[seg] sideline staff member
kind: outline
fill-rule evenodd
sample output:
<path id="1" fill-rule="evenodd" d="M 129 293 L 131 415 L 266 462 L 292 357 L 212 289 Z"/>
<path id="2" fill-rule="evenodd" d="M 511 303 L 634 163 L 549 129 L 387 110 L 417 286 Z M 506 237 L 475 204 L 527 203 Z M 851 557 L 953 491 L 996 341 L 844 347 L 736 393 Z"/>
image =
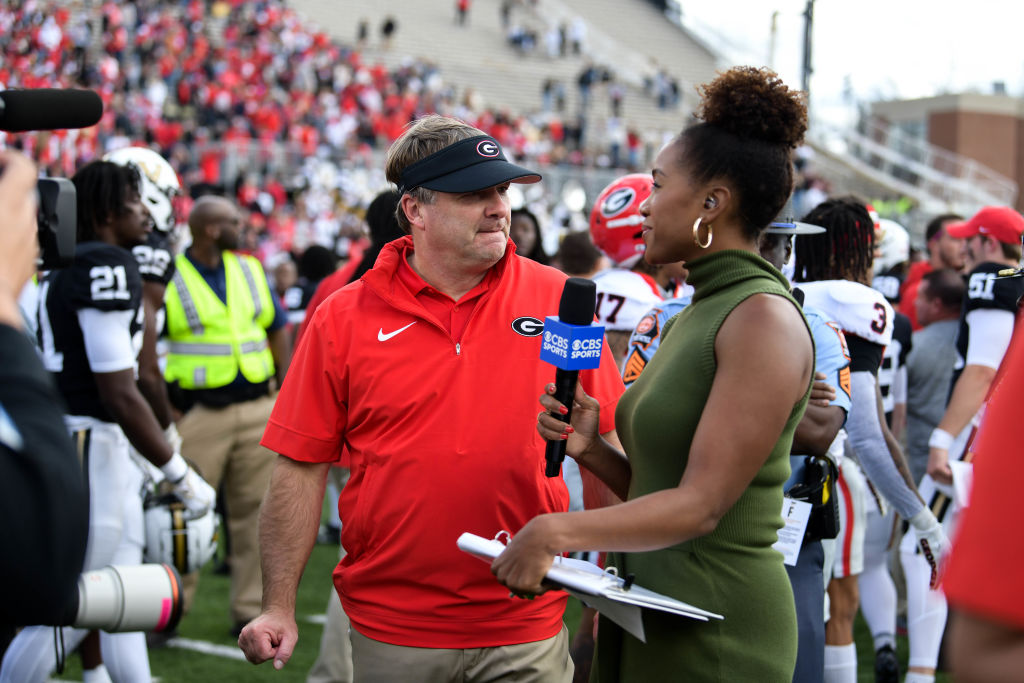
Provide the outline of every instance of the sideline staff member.
<path id="1" fill-rule="evenodd" d="M 34 164 L 15 152 L 0 152 L 0 369 L 0 509 L 6 522 L 0 531 L 0 547 L 5 548 L 0 568 L 0 657 L 14 635 L 14 626 L 59 622 L 77 590 L 77 579 L 83 568 L 88 530 L 88 505 L 85 485 L 71 440 L 67 436 L 60 410 L 61 400 L 25 332 L 16 297 L 34 272 L 38 250 L 36 235 L 36 174 Z"/>
<path id="2" fill-rule="evenodd" d="M 317 532 L 326 470 L 346 446 L 351 453 L 352 476 L 338 501 L 347 556 L 333 574 L 345 611 L 351 618 L 353 663 L 356 681 L 490 681 L 513 677 L 519 681 L 570 681 L 573 670 L 562 620 L 566 595 L 556 591 L 532 601 L 513 599 L 490 575 L 487 564 L 456 549 L 456 537 L 466 531 L 490 537 L 501 530 L 518 529 L 537 513 L 567 510 L 568 494 L 561 477 L 544 477 L 544 443 L 536 432 L 536 387 L 552 380 L 552 368 L 539 361 L 541 319 L 557 310 L 566 275 L 518 255 L 509 244 L 509 183 L 539 181 L 539 175 L 507 162 L 497 141 L 460 121 L 434 115 L 414 123 L 388 151 L 387 178 L 400 187 L 399 224 L 412 234 L 388 244 L 362 279 L 336 292 L 317 309 L 299 348 L 262 442 L 280 455 L 260 520 L 265 582 L 264 613 L 243 630 L 239 643 L 251 662 L 274 658 L 276 668 L 288 661 L 298 636 L 293 612 L 297 585 Z M 582 382 L 604 407 L 601 433 L 613 433 L 612 413 L 623 384 L 607 350 L 598 370 L 581 373 Z"/>
<path id="3" fill-rule="evenodd" d="M 231 547 L 228 560 L 231 568 L 230 608 L 234 634 L 259 613 L 262 592 L 257 531 L 258 511 L 273 469 L 274 455 L 259 445 L 259 439 L 273 406 L 270 382 L 276 373 L 281 380 L 289 362 L 284 312 L 273 295 L 258 259 L 229 251 L 238 247 L 242 225 L 239 209 L 228 199 L 210 195 L 198 198 L 188 218 L 194 242 L 185 253 L 176 256 L 176 271 L 166 292 L 167 330 L 169 350 L 165 375 L 186 414 L 178 423 L 183 455 L 193 463 L 216 490 L 223 480 Z M 186 600 L 189 606 L 198 581 L 198 573 L 185 576 Z"/>

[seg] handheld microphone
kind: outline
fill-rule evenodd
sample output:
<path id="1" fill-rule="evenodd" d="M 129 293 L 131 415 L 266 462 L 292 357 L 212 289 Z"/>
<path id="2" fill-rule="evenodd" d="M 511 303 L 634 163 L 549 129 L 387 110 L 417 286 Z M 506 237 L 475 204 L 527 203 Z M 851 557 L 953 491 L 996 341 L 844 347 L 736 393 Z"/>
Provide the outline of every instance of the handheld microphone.
<path id="1" fill-rule="evenodd" d="M 546 317 L 540 359 L 556 366 L 555 389 L 554 397 L 568 408 L 566 415 L 550 413 L 553 417 L 566 423 L 570 422 L 579 370 L 599 368 L 604 332 L 603 326 L 593 324 L 596 305 L 596 286 L 591 280 L 573 277 L 566 281 L 560 301 L 558 317 Z M 545 456 L 545 476 L 550 477 L 558 476 L 565 456 L 566 441 L 560 439 L 547 442 Z"/>
<path id="2" fill-rule="evenodd" d="M 0 130 L 8 132 L 19 132 L 90 127 L 98 123 L 103 113 L 103 105 L 99 95 L 90 90 L 82 89 L 45 89 L 10 90 L 0 91 Z"/>

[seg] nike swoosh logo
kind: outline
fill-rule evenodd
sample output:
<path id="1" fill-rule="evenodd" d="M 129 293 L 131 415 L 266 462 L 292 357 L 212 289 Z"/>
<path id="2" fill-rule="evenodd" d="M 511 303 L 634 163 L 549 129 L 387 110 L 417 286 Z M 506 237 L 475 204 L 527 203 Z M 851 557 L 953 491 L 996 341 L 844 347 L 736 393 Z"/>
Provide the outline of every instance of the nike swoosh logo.
<path id="1" fill-rule="evenodd" d="M 382 342 L 386 341 L 402 332 L 410 327 L 415 324 L 415 321 L 403 327 L 389 333 L 384 333 L 383 328 L 380 328 L 378 334 L 378 341 Z"/>

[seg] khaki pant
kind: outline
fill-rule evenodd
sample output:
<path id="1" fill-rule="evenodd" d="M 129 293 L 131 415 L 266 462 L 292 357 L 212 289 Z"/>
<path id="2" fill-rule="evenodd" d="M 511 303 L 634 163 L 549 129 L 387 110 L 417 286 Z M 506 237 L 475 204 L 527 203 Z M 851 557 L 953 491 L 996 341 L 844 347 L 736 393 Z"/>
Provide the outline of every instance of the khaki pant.
<path id="1" fill-rule="evenodd" d="M 398 681 L 421 683 L 494 683 L 502 682 L 531 683 L 571 683 L 574 669 L 568 650 L 568 632 L 563 623 L 561 631 L 554 637 L 536 642 L 494 647 L 458 649 L 422 648 L 386 644 L 363 636 L 354 627 L 351 631 L 352 656 L 356 683 L 392 683 Z"/>
<path id="2" fill-rule="evenodd" d="M 246 622 L 258 616 L 261 610 L 262 589 L 258 537 L 258 518 L 260 506 L 267 489 L 277 455 L 259 444 L 274 404 L 274 399 L 269 396 L 213 409 L 197 403 L 177 424 L 182 440 L 182 456 L 193 464 L 206 481 L 217 490 L 223 482 L 227 518 L 225 522 L 230 534 L 231 547 L 228 559 L 231 570 L 230 611 L 233 622 Z M 190 609 L 198 582 L 198 572 L 183 577 L 185 609 Z"/>

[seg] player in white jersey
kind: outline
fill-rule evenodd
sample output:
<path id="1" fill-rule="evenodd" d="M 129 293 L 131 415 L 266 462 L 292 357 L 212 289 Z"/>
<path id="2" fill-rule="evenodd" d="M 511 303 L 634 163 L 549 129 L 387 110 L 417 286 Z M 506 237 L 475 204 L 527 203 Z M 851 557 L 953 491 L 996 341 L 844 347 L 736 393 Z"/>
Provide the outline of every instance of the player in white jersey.
<path id="1" fill-rule="evenodd" d="M 960 317 L 960 328 L 956 343 L 958 357 L 954 370 L 951 394 L 945 413 L 931 437 L 928 471 L 920 483 L 921 494 L 950 536 L 955 530 L 962 504 L 953 484 L 960 471 L 969 468 L 973 455 L 969 447 L 984 409 L 984 404 L 1012 335 L 1019 300 L 1024 293 L 1024 277 L 999 277 L 999 271 L 1017 266 L 1021 257 L 1021 236 L 1024 231 L 1024 217 L 1011 207 L 984 207 L 968 221 L 947 225 L 950 237 L 966 240 L 967 262 L 967 287 Z M 933 680 L 947 614 L 946 601 L 941 591 L 932 590 L 927 581 L 926 567 L 911 539 L 905 537 L 899 547 L 907 584 L 907 617 L 910 646 L 909 671 L 915 675 L 914 683 L 927 683 Z"/>
<path id="2" fill-rule="evenodd" d="M 605 328 L 609 347 L 621 370 L 626 355 L 629 338 L 643 316 L 652 308 L 665 299 L 682 295 L 686 292 L 685 271 L 680 264 L 665 266 L 652 266 L 643 259 L 644 245 L 641 228 L 643 219 L 639 212 L 640 204 L 651 194 L 652 178 L 644 174 L 629 174 L 614 181 L 601 191 L 590 213 L 590 230 L 594 243 L 615 265 L 592 276 L 597 288 L 596 318 Z"/>
<path id="3" fill-rule="evenodd" d="M 861 467 L 880 492 L 913 527 L 915 536 L 936 572 L 939 558 L 949 543 L 941 526 L 919 496 L 898 446 L 886 427 L 881 412 L 877 376 L 885 346 L 892 340 L 893 309 L 882 295 L 868 286 L 871 274 L 874 240 L 873 222 L 863 204 L 851 198 L 827 200 L 813 210 L 804 221 L 827 228 L 824 234 L 806 236 L 796 244 L 795 278 L 805 295 L 805 303 L 821 310 L 841 326 L 848 342 L 851 358 L 851 406 L 846 427 L 850 445 Z M 852 627 L 858 604 L 858 593 L 856 576 L 834 580 L 829 589 L 832 611 L 826 634 L 826 681 L 855 681 L 857 664 Z"/>
<path id="4" fill-rule="evenodd" d="M 136 363 L 142 337 L 142 286 L 138 267 L 128 248 L 143 242 L 152 222 L 140 199 L 137 171 L 103 161 L 86 165 L 73 178 L 77 193 L 78 245 L 73 266 L 49 273 L 40 284 L 37 335 L 45 366 L 54 375 L 69 412 L 65 421 L 78 446 L 90 491 L 89 533 L 85 569 L 90 571 L 111 564 L 140 564 L 143 550 L 142 472 L 128 454 L 129 442 L 167 477 L 191 513 L 205 512 L 213 503 L 215 493 L 167 442 L 151 410 L 136 386 Z M 0 669 L 0 682 L 29 683 L 46 680 L 55 667 L 54 634 L 48 627 L 37 626 L 23 629 L 9 646 Z M 144 636 L 140 633 L 101 634 L 103 660 L 113 681 L 143 682 L 151 680 Z M 88 632 L 64 627 L 62 637 L 68 651 L 76 648 Z M 89 679 L 106 676 L 98 659 L 82 658 Z"/>

